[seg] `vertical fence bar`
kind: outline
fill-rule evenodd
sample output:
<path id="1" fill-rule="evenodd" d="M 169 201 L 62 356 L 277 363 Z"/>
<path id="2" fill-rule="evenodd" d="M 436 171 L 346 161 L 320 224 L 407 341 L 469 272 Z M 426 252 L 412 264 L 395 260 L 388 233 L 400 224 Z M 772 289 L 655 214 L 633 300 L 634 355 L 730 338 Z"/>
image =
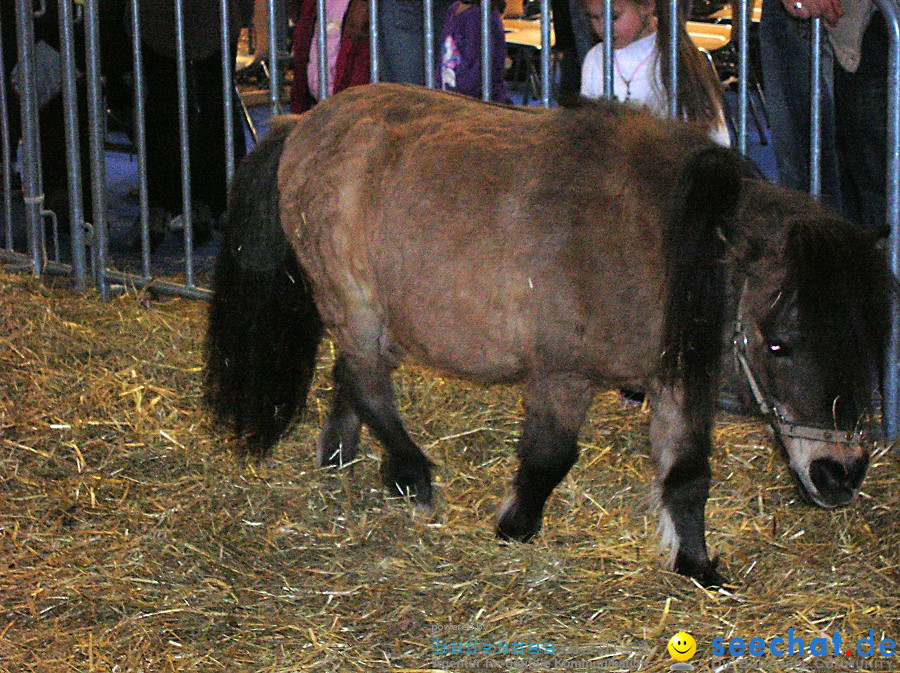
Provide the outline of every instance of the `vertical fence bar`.
<path id="1" fill-rule="evenodd" d="M 747 154 L 749 114 L 749 92 L 748 88 L 749 74 L 749 26 L 751 17 L 750 12 L 750 0 L 739 0 L 738 7 L 739 18 L 738 23 L 738 72 L 739 76 L 738 89 L 738 114 L 737 149 L 743 156 Z"/>
<path id="2" fill-rule="evenodd" d="M 609 101 L 614 99 L 614 60 L 613 37 L 613 23 L 612 14 L 613 0 L 604 0 L 604 30 L 602 38 L 604 49 L 603 48 L 604 64 L 604 98 Z"/>
<path id="3" fill-rule="evenodd" d="M 670 4 L 670 15 L 669 28 L 670 32 L 669 51 L 668 57 L 670 70 L 669 83 L 670 98 L 669 103 L 669 113 L 671 117 L 675 118 L 679 117 L 678 84 L 678 32 L 680 24 L 680 0 L 669 0 Z"/>
<path id="4" fill-rule="evenodd" d="M 328 59 L 327 54 L 327 15 L 326 0 L 317 0 L 317 19 L 316 23 L 317 33 L 317 48 L 318 52 L 317 65 L 319 81 L 318 82 L 318 97 L 319 101 L 323 101 L 328 97 L 330 89 L 329 84 Z"/>
<path id="5" fill-rule="evenodd" d="M 423 27 L 424 33 L 424 47 L 425 85 L 429 88 L 435 88 L 435 65 L 434 14 L 434 0 L 424 0 L 424 23 Z"/>
<path id="6" fill-rule="evenodd" d="M 43 199 L 40 184 L 40 150 L 35 83 L 33 10 L 31 0 L 16 0 L 16 16 L 18 43 L 18 90 L 21 107 L 23 152 L 22 153 L 22 184 L 26 218 L 28 255 L 35 275 L 40 276 L 43 269 L 41 218 Z"/>
<path id="7" fill-rule="evenodd" d="M 376 83 L 380 81 L 380 60 L 379 55 L 380 33 L 378 18 L 378 13 L 379 9 L 378 0 L 369 0 L 369 21 L 370 43 L 370 79 L 372 83 Z"/>
<path id="8" fill-rule="evenodd" d="M 0 150 L 2 154 L 0 161 L 2 168 L 3 206 L 4 223 L 5 227 L 4 240 L 6 249 L 12 251 L 13 247 L 11 180 L 12 163 L 10 156 L 11 150 L 9 120 L 9 112 L 7 96 L 6 82 L 2 81 L 0 85 Z M 0 26 L 0 73 L 6 73 L 5 62 L 3 56 L 2 26 Z"/>
<path id="9" fill-rule="evenodd" d="M 175 22 L 176 36 L 179 136 L 181 156 L 182 200 L 182 213 L 185 260 L 185 285 L 189 288 L 194 288 L 193 257 L 193 235 L 189 135 L 187 89 L 187 71 L 184 26 L 183 0 L 175 0 Z"/>
<path id="10" fill-rule="evenodd" d="M 277 29 L 275 0 L 268 0 L 268 12 L 267 16 L 268 20 L 269 36 L 269 56 L 270 66 L 269 70 L 270 80 L 270 105 L 272 117 L 280 114 L 280 97 L 281 93 L 280 74 L 278 51 L 278 36 L 281 31 Z"/>
<path id="11" fill-rule="evenodd" d="M 895 278 L 900 278 L 900 3 L 896 0 L 875 0 L 884 16 L 889 36 L 887 107 L 886 222 L 890 227 L 890 267 Z M 895 294 L 893 298 L 891 331 L 884 378 L 883 426 L 887 437 L 894 440 L 900 433 L 900 302 Z"/>
<path id="12" fill-rule="evenodd" d="M 145 99 L 144 86 L 144 74 L 141 44 L 141 32 L 138 0 L 131 0 L 130 14 L 132 31 L 132 53 L 134 72 L 134 99 L 135 111 L 134 115 L 135 135 L 134 140 L 137 156 L 139 207 L 139 218 L 141 231 L 142 275 L 145 280 L 151 279 L 150 258 L 149 203 L 147 176 Z"/>
<path id="13" fill-rule="evenodd" d="M 809 192 L 814 196 L 819 197 L 821 190 L 821 82 L 822 60 L 822 23 L 820 18 L 815 18 L 811 20 L 812 36 L 811 44 L 810 93 L 810 143 Z"/>
<path id="14" fill-rule="evenodd" d="M 551 69 L 550 67 L 552 50 L 551 39 L 551 9 L 549 0 L 541 0 L 540 7 L 540 25 L 541 41 L 540 60 L 541 82 L 541 99 L 542 105 L 546 108 L 550 108 L 551 78 Z"/>
<path id="15" fill-rule="evenodd" d="M 226 179 L 228 186 L 232 182 L 235 166 L 234 158 L 235 136 L 233 113 L 234 90 L 233 85 L 233 68 L 234 64 L 231 46 L 229 7 L 229 0 L 221 0 L 220 7 L 220 18 L 222 34 L 221 46 L 222 52 L 222 64 L 223 102 L 226 166 Z"/>
<path id="16" fill-rule="evenodd" d="M 94 280 L 104 301 L 109 300 L 109 289 L 106 276 L 108 253 L 108 234 L 105 211 L 105 165 L 104 146 L 105 116 L 101 88 L 101 76 L 99 60 L 100 47 L 99 36 L 99 15 L 98 0 L 85 0 L 85 17 L 87 77 L 87 100 L 88 104 L 91 168 L 92 218 L 92 238 L 91 257 Z"/>
<path id="17" fill-rule="evenodd" d="M 482 70 L 481 74 L 482 86 L 482 101 L 491 101 L 491 45 L 490 34 L 491 4 L 490 0 L 482 0 L 480 4 L 481 16 L 481 60 Z"/>
<path id="18" fill-rule="evenodd" d="M 74 38 L 72 8 L 70 2 L 58 2 L 58 15 L 60 31 L 60 44 L 62 60 L 62 78 L 64 118 L 64 128 L 67 150 L 66 156 L 70 230 L 72 253 L 72 267 L 76 289 L 83 292 L 86 288 L 86 259 L 84 242 L 82 182 L 80 140 L 78 122 L 77 89 L 75 71 Z"/>

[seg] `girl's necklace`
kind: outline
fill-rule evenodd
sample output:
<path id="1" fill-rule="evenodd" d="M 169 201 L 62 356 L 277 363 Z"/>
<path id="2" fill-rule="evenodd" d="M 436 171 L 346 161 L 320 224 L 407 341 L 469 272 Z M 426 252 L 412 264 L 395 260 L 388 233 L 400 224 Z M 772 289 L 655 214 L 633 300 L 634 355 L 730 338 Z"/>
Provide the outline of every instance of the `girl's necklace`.
<path id="1" fill-rule="evenodd" d="M 624 101 L 627 102 L 631 100 L 631 91 L 630 86 L 635 77 L 640 70 L 648 61 L 653 54 L 652 48 L 648 53 L 637 65 L 631 73 L 629 78 L 625 77 L 614 54 L 614 62 L 615 68 L 619 76 L 625 84 L 626 90 Z"/>

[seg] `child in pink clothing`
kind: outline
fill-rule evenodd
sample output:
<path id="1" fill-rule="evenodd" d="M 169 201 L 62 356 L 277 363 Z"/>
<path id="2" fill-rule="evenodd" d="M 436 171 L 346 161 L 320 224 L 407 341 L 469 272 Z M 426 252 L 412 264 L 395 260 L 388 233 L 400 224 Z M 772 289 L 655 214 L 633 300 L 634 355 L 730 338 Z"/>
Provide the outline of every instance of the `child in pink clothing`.
<path id="1" fill-rule="evenodd" d="M 368 29 L 368 3 L 364 0 L 326 0 L 326 47 L 328 82 L 328 94 L 336 93 L 348 87 L 368 83 L 370 75 L 370 51 Z M 319 100 L 318 45 L 316 26 L 317 21 L 316 0 L 301 0 L 294 32 L 294 77 L 291 93 L 291 110 L 295 113 L 304 112 Z"/>

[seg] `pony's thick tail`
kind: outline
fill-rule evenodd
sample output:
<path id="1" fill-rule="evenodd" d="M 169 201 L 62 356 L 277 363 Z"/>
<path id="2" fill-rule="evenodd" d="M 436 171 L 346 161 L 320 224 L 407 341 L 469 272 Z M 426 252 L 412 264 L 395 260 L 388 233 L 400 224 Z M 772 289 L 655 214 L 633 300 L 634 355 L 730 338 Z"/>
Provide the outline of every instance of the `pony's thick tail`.
<path id="1" fill-rule="evenodd" d="M 245 158 L 235 174 L 230 196 L 227 219 L 214 273 L 214 293 L 210 308 L 205 348 L 206 362 L 206 399 L 217 420 L 230 425 L 243 441 L 239 450 L 262 458 L 282 435 L 305 404 L 315 365 L 315 358 L 323 329 L 306 277 L 299 266 L 280 223 L 277 171 L 287 136 L 297 123 L 294 117 L 277 120 L 260 144 Z"/>

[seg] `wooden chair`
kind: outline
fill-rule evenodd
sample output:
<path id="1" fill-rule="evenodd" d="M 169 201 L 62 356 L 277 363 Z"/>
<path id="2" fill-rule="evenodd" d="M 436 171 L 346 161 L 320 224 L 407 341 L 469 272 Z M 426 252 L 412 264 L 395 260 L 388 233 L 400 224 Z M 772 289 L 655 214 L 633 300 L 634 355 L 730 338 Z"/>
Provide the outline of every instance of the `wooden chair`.
<path id="1" fill-rule="evenodd" d="M 504 18 L 503 22 L 504 26 L 507 51 L 512 61 L 511 69 L 513 74 L 521 73 L 524 80 L 523 105 L 527 105 L 532 93 L 534 99 L 539 99 L 541 90 L 540 62 L 542 47 L 540 25 L 540 20 Z M 551 49 L 551 82 L 555 80 L 555 57 Z M 550 38 L 551 48 L 555 43 L 555 35 L 551 25 Z"/>

